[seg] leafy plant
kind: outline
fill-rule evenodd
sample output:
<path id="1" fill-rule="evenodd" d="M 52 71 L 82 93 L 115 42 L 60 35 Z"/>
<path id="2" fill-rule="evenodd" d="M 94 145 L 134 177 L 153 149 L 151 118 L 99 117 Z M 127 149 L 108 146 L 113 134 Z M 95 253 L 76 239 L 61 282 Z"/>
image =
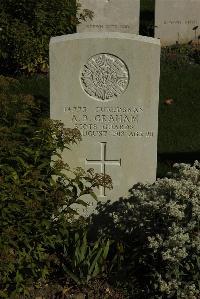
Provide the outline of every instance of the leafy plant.
<path id="1" fill-rule="evenodd" d="M 73 231 L 73 235 L 69 238 L 70 242 L 69 246 L 65 247 L 64 245 L 63 257 L 63 261 L 62 265 L 64 272 L 68 275 L 78 284 L 86 284 L 93 278 L 94 278 L 100 274 L 105 271 L 105 263 L 109 250 L 110 242 L 103 240 L 102 241 L 100 237 L 94 244 L 89 243 L 87 239 L 87 232 L 76 232 L 75 235 Z M 67 259 L 69 261 L 66 263 Z"/>
<path id="2" fill-rule="evenodd" d="M 196 162 L 193 166 L 186 164 L 176 164 L 174 173 L 169 178 L 159 179 L 152 185 L 137 184 L 130 191 L 130 196 L 112 204 L 108 203 L 104 205 L 100 204 L 99 209 L 99 215 L 93 215 L 93 229 L 96 228 L 100 235 L 109 237 L 117 242 L 121 241 L 124 251 L 120 252 L 124 260 L 122 266 L 119 276 L 115 279 L 120 281 L 124 278 L 123 283 L 128 289 L 134 298 L 139 298 L 166 299 L 170 298 L 177 299 L 195 299 L 199 298 L 200 292 L 200 223 L 200 163 Z"/>
<path id="3" fill-rule="evenodd" d="M 40 103 L 29 95 L 17 95 L 9 93 L 10 87 L 16 80 L 0 77 L 0 107 L 1 111 L 0 120 L 0 247 L 0 298 L 17 298 L 18 294 L 28 295 L 30 287 L 42 281 L 46 281 L 55 275 L 55 266 L 58 262 L 59 256 L 59 249 L 73 244 L 68 238 L 79 229 L 84 232 L 87 224 L 83 217 L 78 217 L 77 213 L 71 206 L 75 203 L 79 205 L 86 205 L 81 196 L 87 194 L 94 196 L 93 189 L 105 183 L 110 189 L 111 183 L 109 179 L 105 182 L 103 177 L 91 170 L 85 171 L 79 168 L 71 169 L 68 164 L 64 163 L 61 158 L 62 150 L 81 140 L 80 132 L 75 129 L 66 129 L 62 123 L 41 118 Z M 95 263 L 95 268 L 90 272 L 93 277 L 98 270 Z M 76 243 L 78 248 L 82 246 L 81 242 L 85 242 L 85 238 Z M 70 269 L 71 262 L 70 258 L 65 265 Z M 76 269 L 81 273 L 81 265 Z M 87 244 L 87 251 L 91 252 Z"/>
<path id="4" fill-rule="evenodd" d="M 174 67 L 178 67 L 189 64 L 199 64 L 200 58 L 199 60 L 200 54 L 200 49 L 199 45 L 194 44 L 186 45 L 180 45 L 179 44 L 175 45 L 166 47 L 163 48 L 161 54 L 161 59 L 163 63 L 167 63 L 174 66 Z"/>

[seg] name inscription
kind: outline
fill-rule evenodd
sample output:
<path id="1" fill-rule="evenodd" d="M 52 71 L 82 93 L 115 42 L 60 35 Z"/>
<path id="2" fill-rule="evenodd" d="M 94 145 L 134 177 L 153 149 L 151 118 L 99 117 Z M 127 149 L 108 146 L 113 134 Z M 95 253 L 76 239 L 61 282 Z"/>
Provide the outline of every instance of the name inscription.
<path id="1" fill-rule="evenodd" d="M 151 129 L 147 130 L 142 130 L 140 129 L 144 111 L 143 107 L 139 107 L 105 106 L 104 107 L 96 106 L 94 110 L 89 109 L 88 107 L 80 106 L 68 106 L 64 108 L 64 112 L 68 114 L 74 127 L 79 129 L 83 137 L 117 137 L 140 138 L 149 138 L 154 137 L 154 133 Z"/>

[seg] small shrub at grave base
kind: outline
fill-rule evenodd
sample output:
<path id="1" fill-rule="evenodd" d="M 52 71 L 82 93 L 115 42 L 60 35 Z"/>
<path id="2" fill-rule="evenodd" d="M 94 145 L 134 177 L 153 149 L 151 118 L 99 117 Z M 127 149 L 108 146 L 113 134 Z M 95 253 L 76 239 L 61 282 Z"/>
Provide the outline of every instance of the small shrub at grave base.
<path id="1" fill-rule="evenodd" d="M 81 6 L 74 0 L 40 0 L 30 1 L 22 0 L 18 1 L 12 0 L 2 0 L 0 3 L 0 42 L 1 46 L 0 53 L 0 59 L 1 71 L 6 72 L 20 72 L 30 73 L 41 72 L 46 73 L 48 70 L 48 59 L 49 43 L 50 37 L 54 36 L 67 34 L 75 32 L 75 25 L 93 16 L 90 11 L 86 9 L 81 9 Z"/>
<path id="2" fill-rule="evenodd" d="M 167 63 L 174 66 L 174 67 L 181 66 L 188 64 L 199 64 L 200 62 L 200 44 L 181 45 L 177 44 L 177 45 L 170 46 L 162 48 L 161 59 L 162 63 Z"/>
<path id="3" fill-rule="evenodd" d="M 137 184 L 130 191 L 130 196 L 112 204 L 108 203 L 104 205 L 99 205 L 99 215 L 93 216 L 92 228 L 96 235 L 103 235 L 115 240 L 121 250 L 118 250 L 118 262 L 121 258 L 121 270 L 117 270 L 113 280 L 117 281 L 129 294 L 130 298 L 134 298 L 141 299 L 145 298 L 152 299 L 200 299 L 200 225 L 200 163 L 196 162 L 193 166 L 186 164 L 178 164 L 174 166 L 175 171 L 170 178 L 159 179 L 152 185 Z"/>
<path id="4" fill-rule="evenodd" d="M 193 46 L 191 51 L 189 52 L 189 56 L 190 60 L 197 64 L 200 64 L 200 39 L 198 44 Z"/>
<path id="5" fill-rule="evenodd" d="M 27 299 L 31 289 L 45 284 L 52 279 L 60 279 L 71 282 L 71 278 L 66 272 L 64 278 L 59 276 L 63 271 L 63 266 L 80 280 L 86 277 L 87 281 L 103 270 L 104 263 L 109 245 L 107 241 L 102 238 L 93 244 L 86 242 L 87 230 L 86 220 L 80 217 L 77 221 L 77 214 L 72 208 L 73 203 L 86 206 L 85 202 L 81 200 L 81 195 L 88 194 L 95 197 L 92 189 L 105 183 L 101 174 L 96 174 L 91 170 L 86 172 L 79 168 L 73 170 L 59 158 L 63 149 L 81 140 L 80 131 L 73 129 L 66 129 L 62 123 L 41 118 L 40 108 L 33 97 L 29 95 L 17 95 L 8 93 L 13 83 L 17 84 L 16 80 L 0 77 L 0 84 L 0 207 L 0 298 L 10 298 L 17 299 L 19 294 L 23 294 Z M 80 256 L 86 249 L 92 267 L 86 272 Z M 77 246 L 76 241 L 77 234 L 86 236 L 80 238 Z M 111 188 L 111 182 L 108 177 L 106 187 Z M 57 156 L 56 160 L 51 162 L 51 156 Z M 73 256 L 75 248 L 79 256 Z M 92 256 L 88 254 L 92 252 Z"/>

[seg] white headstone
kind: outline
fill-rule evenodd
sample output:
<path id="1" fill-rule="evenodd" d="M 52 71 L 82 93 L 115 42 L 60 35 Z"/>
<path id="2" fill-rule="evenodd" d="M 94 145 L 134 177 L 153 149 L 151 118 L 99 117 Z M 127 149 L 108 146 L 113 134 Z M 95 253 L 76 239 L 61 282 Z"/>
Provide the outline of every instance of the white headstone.
<path id="1" fill-rule="evenodd" d="M 93 20 L 88 20 L 77 26 L 77 32 L 81 33 L 84 32 L 115 32 L 130 33 L 139 34 L 139 27 L 140 5 L 140 0 L 79 0 L 83 8 L 91 10 L 94 14 Z"/>
<path id="2" fill-rule="evenodd" d="M 83 139 L 80 144 L 72 146 L 72 150 L 64 152 L 63 159 L 73 167 L 92 168 L 97 172 L 109 174 L 113 181 L 113 190 L 96 190 L 99 200 L 110 199 L 114 201 L 128 194 L 128 190 L 137 182 L 154 182 L 156 178 L 158 113 L 159 91 L 160 51 L 160 40 L 130 34 L 114 33 L 78 33 L 76 34 L 52 38 L 50 44 L 50 83 L 51 105 L 51 118 L 62 121 L 69 128 L 77 127 L 81 131 Z"/>
<path id="3" fill-rule="evenodd" d="M 161 39 L 161 45 L 165 46 L 166 45 L 170 45 L 178 43 L 182 44 L 198 38 L 200 31 L 200 0 L 156 0 L 155 15 L 155 37 Z"/>

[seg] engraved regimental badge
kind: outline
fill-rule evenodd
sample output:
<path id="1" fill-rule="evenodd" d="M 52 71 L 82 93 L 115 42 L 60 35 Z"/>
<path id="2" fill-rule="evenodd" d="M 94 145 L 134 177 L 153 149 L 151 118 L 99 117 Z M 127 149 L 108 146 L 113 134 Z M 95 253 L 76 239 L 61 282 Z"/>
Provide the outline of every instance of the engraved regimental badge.
<path id="1" fill-rule="evenodd" d="M 81 84 L 84 91 L 91 97 L 97 100 L 105 101 L 108 100 L 112 100 L 124 93 L 128 86 L 129 80 L 129 72 L 127 67 L 125 63 L 118 57 L 111 54 L 105 53 L 101 53 L 96 55 L 89 58 L 87 62 L 83 67 L 80 78 Z"/>

